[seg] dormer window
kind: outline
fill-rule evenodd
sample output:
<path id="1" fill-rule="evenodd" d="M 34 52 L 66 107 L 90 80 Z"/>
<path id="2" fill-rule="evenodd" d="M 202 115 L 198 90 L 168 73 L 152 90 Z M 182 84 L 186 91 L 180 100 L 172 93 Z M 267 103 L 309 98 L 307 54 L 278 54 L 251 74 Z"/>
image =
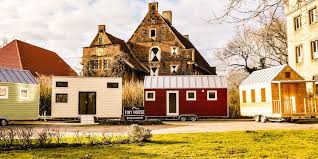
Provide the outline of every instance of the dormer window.
<path id="1" fill-rule="evenodd" d="M 176 74 L 178 70 L 178 65 L 171 65 L 171 74 Z"/>
<path id="2" fill-rule="evenodd" d="M 150 32 L 150 38 L 155 38 L 156 36 L 156 29 L 151 29 Z"/>
<path id="3" fill-rule="evenodd" d="M 161 55 L 160 49 L 158 47 L 154 47 L 150 49 L 150 61 L 155 62 L 156 62 L 160 61 Z"/>
<path id="4" fill-rule="evenodd" d="M 302 63 L 303 61 L 303 55 L 302 50 L 302 46 L 297 46 L 295 50 L 296 52 L 296 63 Z"/>
<path id="5" fill-rule="evenodd" d="M 177 55 L 178 49 L 177 47 L 171 47 L 171 55 Z"/>

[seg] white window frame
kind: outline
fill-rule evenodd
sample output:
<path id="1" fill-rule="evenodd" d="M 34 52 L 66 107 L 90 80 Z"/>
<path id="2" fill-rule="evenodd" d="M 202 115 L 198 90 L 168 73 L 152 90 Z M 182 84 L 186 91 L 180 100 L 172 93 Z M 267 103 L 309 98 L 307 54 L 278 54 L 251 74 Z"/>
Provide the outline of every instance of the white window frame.
<path id="1" fill-rule="evenodd" d="M 109 70 L 110 68 L 110 60 L 112 59 L 108 58 L 104 58 L 103 61 L 103 69 L 105 70 Z M 109 67 L 105 67 L 105 61 L 109 61 L 107 62 L 108 66 Z"/>
<path id="2" fill-rule="evenodd" d="M 207 93 L 207 100 L 210 101 L 217 101 L 218 97 L 217 95 L 217 91 L 215 90 L 208 90 Z M 209 98 L 209 94 L 210 92 L 214 92 L 215 94 L 215 98 Z"/>
<path id="3" fill-rule="evenodd" d="M 294 20 L 294 28 L 296 31 L 301 29 L 302 27 L 302 25 L 301 18 L 302 20 L 301 15 L 299 15 L 295 17 Z"/>
<path id="4" fill-rule="evenodd" d="M 7 86 L 0 86 L 0 88 L 2 88 L 6 89 L 6 96 L 0 96 L 0 99 L 8 99 L 9 89 Z"/>
<path id="5" fill-rule="evenodd" d="M 145 93 L 145 97 L 146 101 L 155 101 L 156 99 L 156 92 L 154 91 L 146 91 Z M 151 93 L 153 93 L 153 98 L 148 98 L 148 94 Z"/>
<path id="6" fill-rule="evenodd" d="M 303 63 L 303 49 L 302 45 L 298 45 L 300 46 L 296 46 L 295 50 L 296 54 L 296 63 Z"/>
<path id="7" fill-rule="evenodd" d="M 318 40 L 313 40 L 315 41 L 311 41 L 310 46 L 311 44 L 312 59 L 318 59 L 318 44 Z M 316 49 L 316 52 L 314 52 L 314 49 Z M 317 55 L 315 55 L 316 53 Z"/>
<path id="8" fill-rule="evenodd" d="M 186 100 L 189 101 L 196 101 L 196 91 L 186 91 Z M 194 98 L 189 98 L 189 93 L 194 93 Z"/>
<path id="9" fill-rule="evenodd" d="M 100 63 L 99 65 L 99 59 L 91 59 L 90 61 L 90 69 L 93 70 L 97 70 L 101 67 L 99 67 Z M 97 68 L 94 68 L 91 66 L 92 62 L 91 61 L 97 61 Z"/>
<path id="10" fill-rule="evenodd" d="M 309 13 L 309 23 L 312 24 L 316 23 L 317 21 L 317 7 L 313 7 L 315 8 L 310 9 L 308 13 Z"/>
<path id="11" fill-rule="evenodd" d="M 26 88 L 21 88 L 19 93 L 20 99 L 28 99 L 29 97 L 29 90 Z M 27 97 L 23 97 L 22 95 L 22 91 L 27 91 Z"/>
<path id="12" fill-rule="evenodd" d="M 156 38 L 157 37 L 157 33 L 156 28 L 153 28 L 149 30 L 149 37 L 152 38 Z M 152 36 L 151 33 L 154 29 L 155 33 L 155 36 Z"/>

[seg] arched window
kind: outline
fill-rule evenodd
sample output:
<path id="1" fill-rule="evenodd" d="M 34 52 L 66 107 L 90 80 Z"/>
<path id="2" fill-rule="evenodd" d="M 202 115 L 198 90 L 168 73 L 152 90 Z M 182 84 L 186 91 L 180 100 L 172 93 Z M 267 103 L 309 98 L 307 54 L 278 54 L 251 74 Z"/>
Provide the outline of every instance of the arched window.
<path id="1" fill-rule="evenodd" d="M 161 52 L 159 47 L 152 47 L 150 50 L 150 61 L 155 62 L 161 61 L 160 60 L 161 56 Z"/>

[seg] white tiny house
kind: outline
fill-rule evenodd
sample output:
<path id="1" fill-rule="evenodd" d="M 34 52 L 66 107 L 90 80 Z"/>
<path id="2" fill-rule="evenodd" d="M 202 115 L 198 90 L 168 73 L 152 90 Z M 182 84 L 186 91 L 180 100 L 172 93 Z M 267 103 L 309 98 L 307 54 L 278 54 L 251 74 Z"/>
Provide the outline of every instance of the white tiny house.
<path id="1" fill-rule="evenodd" d="M 98 118 L 120 118 L 122 114 L 122 78 L 95 77 L 78 77 L 52 76 L 52 118 L 81 118 L 81 120 L 83 116 L 92 116 Z"/>

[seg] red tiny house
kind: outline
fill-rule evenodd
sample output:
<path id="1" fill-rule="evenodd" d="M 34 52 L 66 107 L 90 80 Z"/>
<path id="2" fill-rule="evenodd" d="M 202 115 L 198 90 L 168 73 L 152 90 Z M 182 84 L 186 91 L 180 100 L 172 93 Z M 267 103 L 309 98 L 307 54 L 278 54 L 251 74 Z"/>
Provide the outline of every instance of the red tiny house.
<path id="1" fill-rule="evenodd" d="M 145 96 L 144 104 L 145 108 L 145 113 L 146 117 L 151 118 L 160 117 L 179 117 L 179 116 L 192 114 L 198 117 L 228 117 L 227 95 L 226 80 L 224 77 L 220 76 L 161 76 L 157 77 L 145 77 L 145 88 L 144 92 Z"/>

